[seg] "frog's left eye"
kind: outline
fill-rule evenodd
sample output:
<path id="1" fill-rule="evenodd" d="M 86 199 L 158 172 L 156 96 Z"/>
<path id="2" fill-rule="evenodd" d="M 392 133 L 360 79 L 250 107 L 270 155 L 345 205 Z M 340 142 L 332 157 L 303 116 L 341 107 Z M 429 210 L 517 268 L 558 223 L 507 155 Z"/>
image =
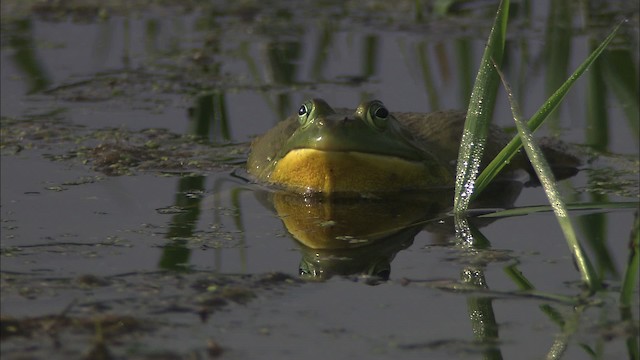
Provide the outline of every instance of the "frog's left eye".
<path id="1" fill-rule="evenodd" d="M 375 100 L 370 103 L 368 112 L 367 117 L 368 122 L 378 130 L 385 130 L 389 116 L 389 112 L 383 104 L 379 100 Z"/>

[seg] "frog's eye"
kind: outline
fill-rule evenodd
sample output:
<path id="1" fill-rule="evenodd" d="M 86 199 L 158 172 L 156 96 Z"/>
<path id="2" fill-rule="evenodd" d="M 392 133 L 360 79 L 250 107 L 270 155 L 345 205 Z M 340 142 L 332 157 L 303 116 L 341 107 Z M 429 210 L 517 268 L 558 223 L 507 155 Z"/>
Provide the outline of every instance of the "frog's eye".
<path id="1" fill-rule="evenodd" d="M 385 119 L 387 118 L 389 114 L 387 109 L 383 107 L 380 107 L 375 110 L 374 116 L 378 118 Z"/>
<path id="2" fill-rule="evenodd" d="M 384 130 L 387 125 L 387 121 L 389 117 L 389 113 L 385 106 L 379 101 L 375 100 L 370 103 L 369 110 L 367 115 L 367 119 L 370 124 L 374 127 L 379 130 Z"/>
<path id="3" fill-rule="evenodd" d="M 298 111 L 298 117 L 300 125 L 305 125 L 307 124 L 310 117 L 310 115 L 313 109 L 313 102 L 311 101 L 307 101 L 301 105 Z"/>
<path id="4" fill-rule="evenodd" d="M 304 116 L 308 114 L 309 112 L 307 108 L 306 104 L 302 104 L 298 111 L 298 115 L 300 116 Z"/>

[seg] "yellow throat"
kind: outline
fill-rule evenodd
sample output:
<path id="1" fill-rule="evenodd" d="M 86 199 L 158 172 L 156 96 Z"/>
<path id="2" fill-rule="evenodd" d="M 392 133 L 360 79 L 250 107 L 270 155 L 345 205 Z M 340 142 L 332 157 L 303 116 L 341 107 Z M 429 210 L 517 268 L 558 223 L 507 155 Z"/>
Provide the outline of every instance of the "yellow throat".
<path id="1" fill-rule="evenodd" d="M 349 192 L 387 192 L 424 189 L 439 185 L 452 183 L 453 179 L 451 174 L 439 164 L 430 167 L 424 162 L 406 160 L 397 157 L 359 152 L 349 152 L 327 151 L 312 149 L 296 149 L 291 151 L 277 163 L 269 181 L 281 184 L 286 188 L 298 192 L 321 192 L 326 193 Z"/>

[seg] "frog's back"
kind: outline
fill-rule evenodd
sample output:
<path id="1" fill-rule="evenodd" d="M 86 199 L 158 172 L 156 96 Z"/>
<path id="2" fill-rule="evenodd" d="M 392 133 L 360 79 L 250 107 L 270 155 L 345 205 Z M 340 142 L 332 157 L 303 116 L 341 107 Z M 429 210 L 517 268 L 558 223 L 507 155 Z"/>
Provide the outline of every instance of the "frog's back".
<path id="1" fill-rule="evenodd" d="M 430 113 L 399 112 L 393 114 L 401 124 L 409 129 L 412 133 L 422 144 L 448 163 L 453 164 L 457 161 L 459 147 L 464 129 L 465 112 L 457 111 L 438 111 Z M 570 177 L 576 174 L 581 163 L 580 157 L 575 154 L 566 143 L 549 137 L 542 137 L 538 142 L 556 177 L 562 179 Z M 491 124 L 485 147 L 485 151 L 481 167 L 486 166 L 508 143 L 512 137 L 499 127 Z M 506 170 L 511 171 L 520 169 L 527 171 L 532 179 L 533 183 L 537 182 L 537 177 L 524 152 L 521 148 L 519 153 L 512 159 Z"/>
<path id="2" fill-rule="evenodd" d="M 449 163 L 453 163 L 457 160 L 458 152 L 464 128 L 465 116 L 465 112 L 449 110 L 451 111 L 439 111 L 428 113 L 399 112 L 393 114 L 399 122 L 409 129 L 414 136 L 428 149 L 434 152 L 439 157 Z M 490 128 L 485 147 L 485 159 L 490 159 L 496 156 L 503 147 L 509 142 L 510 138 L 502 129 L 492 125 Z"/>

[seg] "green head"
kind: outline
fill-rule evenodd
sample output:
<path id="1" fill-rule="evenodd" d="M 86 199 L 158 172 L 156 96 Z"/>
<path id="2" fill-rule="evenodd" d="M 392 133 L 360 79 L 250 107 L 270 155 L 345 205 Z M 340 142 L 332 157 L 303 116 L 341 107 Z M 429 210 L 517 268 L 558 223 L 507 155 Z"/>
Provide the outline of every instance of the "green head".
<path id="1" fill-rule="evenodd" d="M 388 156 L 394 156 L 402 159 L 419 161 L 424 159 L 425 152 L 411 134 L 403 128 L 381 102 L 377 100 L 362 102 L 353 112 L 343 109 L 337 111 L 332 108 L 322 99 L 312 99 L 303 103 L 298 110 L 298 120 L 299 126 L 291 136 L 281 150 L 279 158 L 285 157 L 288 152 L 298 149 L 313 149 L 322 151 L 345 152 L 355 152 Z"/>
<path id="2" fill-rule="evenodd" d="M 355 110 L 334 109 L 321 99 L 311 99 L 301 105 L 296 116 L 277 126 L 253 144 L 252 151 L 248 164 L 249 171 L 261 179 L 296 192 L 346 193 L 383 192 L 421 189 L 452 182 L 449 170 L 423 148 L 410 132 L 398 122 L 379 100 L 362 102 Z"/>

